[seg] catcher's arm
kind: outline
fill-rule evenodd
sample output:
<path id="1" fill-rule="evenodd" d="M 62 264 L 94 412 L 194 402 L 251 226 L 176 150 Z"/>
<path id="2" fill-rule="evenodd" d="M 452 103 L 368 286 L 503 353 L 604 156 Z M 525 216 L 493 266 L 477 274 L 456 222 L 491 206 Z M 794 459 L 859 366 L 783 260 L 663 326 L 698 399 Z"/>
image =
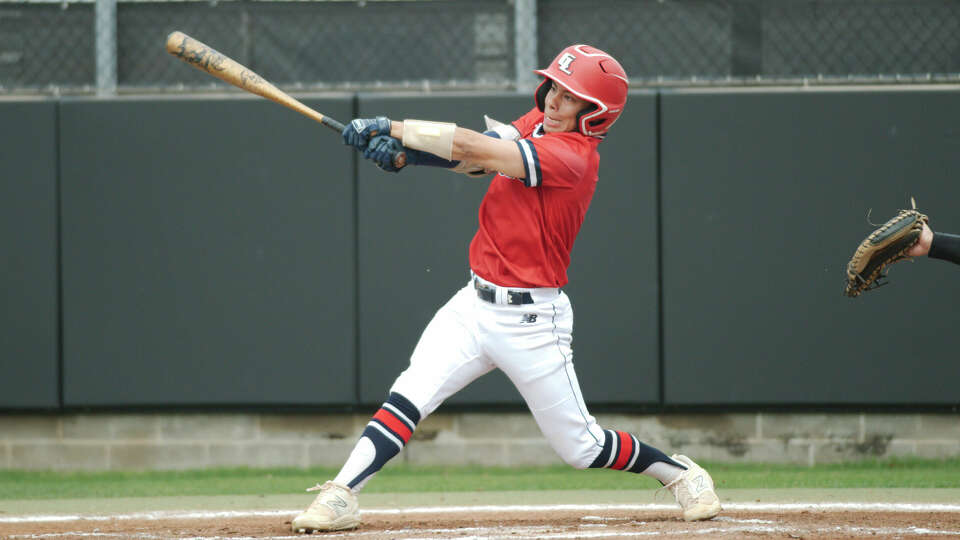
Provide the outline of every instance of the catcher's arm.
<path id="1" fill-rule="evenodd" d="M 928 257 L 943 260 L 957 264 L 960 264 L 960 236 L 952 234 L 930 232 L 932 237 L 929 247 Z"/>
<path id="2" fill-rule="evenodd" d="M 927 223 L 924 223 L 919 241 L 906 254 L 911 257 L 929 256 L 931 258 L 943 260 L 957 264 L 960 264 L 960 236 L 952 234 L 934 232 Z"/>

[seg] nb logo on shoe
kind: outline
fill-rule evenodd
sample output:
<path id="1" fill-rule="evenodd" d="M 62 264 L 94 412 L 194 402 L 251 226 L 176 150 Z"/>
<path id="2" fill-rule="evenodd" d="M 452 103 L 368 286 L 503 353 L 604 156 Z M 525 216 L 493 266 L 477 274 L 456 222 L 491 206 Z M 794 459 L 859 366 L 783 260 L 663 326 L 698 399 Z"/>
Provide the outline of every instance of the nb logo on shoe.
<path id="1" fill-rule="evenodd" d="M 536 323 L 537 319 L 537 314 L 529 313 L 527 314 L 523 314 L 521 322 L 521 324 L 531 324 Z"/>
<path id="2" fill-rule="evenodd" d="M 333 510 L 339 514 L 340 512 L 348 507 L 348 503 L 338 496 L 327 501 L 326 504 Z"/>
<path id="3" fill-rule="evenodd" d="M 695 493 L 698 494 L 706 489 L 706 487 L 704 484 L 705 480 L 702 475 L 695 478 Z"/>

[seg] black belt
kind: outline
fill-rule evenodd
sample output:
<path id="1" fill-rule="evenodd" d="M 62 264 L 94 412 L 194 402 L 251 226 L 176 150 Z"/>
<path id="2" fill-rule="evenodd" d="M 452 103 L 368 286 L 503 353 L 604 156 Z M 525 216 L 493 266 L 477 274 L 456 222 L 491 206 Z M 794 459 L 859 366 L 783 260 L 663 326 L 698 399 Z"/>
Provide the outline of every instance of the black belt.
<path id="1" fill-rule="evenodd" d="M 475 277 L 473 282 L 479 298 L 490 303 L 496 303 L 496 288 L 482 283 Z M 534 304 L 534 301 L 530 292 L 522 291 L 517 291 L 507 290 L 507 304 L 512 305 Z"/>

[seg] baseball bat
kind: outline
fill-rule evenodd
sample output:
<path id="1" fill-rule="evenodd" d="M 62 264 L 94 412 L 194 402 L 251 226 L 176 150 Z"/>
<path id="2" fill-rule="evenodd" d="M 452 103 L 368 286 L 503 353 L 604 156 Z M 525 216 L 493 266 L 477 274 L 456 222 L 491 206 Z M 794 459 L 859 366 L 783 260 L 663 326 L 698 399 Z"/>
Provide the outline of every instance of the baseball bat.
<path id="1" fill-rule="evenodd" d="M 287 94 L 251 70 L 209 46 L 179 31 L 174 31 L 166 37 L 166 50 L 172 55 L 191 65 L 232 85 L 280 104 L 308 117 L 339 133 L 343 131 L 345 126 L 337 120 L 320 113 Z M 406 161 L 405 153 L 399 152 L 393 159 L 396 168 L 402 168 Z"/>

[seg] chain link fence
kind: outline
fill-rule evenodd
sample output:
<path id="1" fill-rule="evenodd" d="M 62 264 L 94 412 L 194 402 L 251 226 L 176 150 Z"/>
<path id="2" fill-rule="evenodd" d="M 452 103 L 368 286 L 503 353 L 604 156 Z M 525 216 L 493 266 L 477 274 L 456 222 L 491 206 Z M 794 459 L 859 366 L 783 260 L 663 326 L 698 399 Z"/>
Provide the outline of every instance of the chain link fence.
<path id="1" fill-rule="evenodd" d="M 571 43 L 587 43 L 608 51 L 622 62 L 634 87 L 695 85 L 960 82 L 960 0 L 370 0 L 364 1 L 282 0 L 0 0 L 0 93 L 55 94 L 222 91 L 230 87 L 168 56 L 163 48 L 167 34 L 179 29 L 242 63 L 285 90 L 500 89 L 525 88 L 536 84 L 530 70 L 547 65 L 558 51 Z"/>
<path id="2" fill-rule="evenodd" d="M 550 31 L 539 33 L 539 63 L 550 62 L 552 54 L 572 41 L 584 41 L 612 53 L 624 65 L 633 85 L 655 85 L 803 83 L 960 82 L 960 2 L 950 0 L 768 0 L 607 1 L 590 3 L 577 0 L 540 0 L 539 24 Z"/>

